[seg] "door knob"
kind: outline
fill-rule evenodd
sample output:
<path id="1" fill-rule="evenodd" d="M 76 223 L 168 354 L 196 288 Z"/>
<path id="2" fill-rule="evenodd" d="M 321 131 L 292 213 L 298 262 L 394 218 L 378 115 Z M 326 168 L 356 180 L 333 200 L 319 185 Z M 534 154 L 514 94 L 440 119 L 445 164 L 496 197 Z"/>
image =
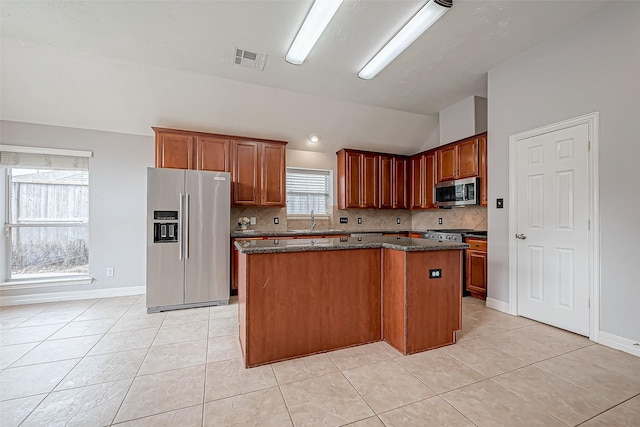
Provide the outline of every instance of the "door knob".
<path id="1" fill-rule="evenodd" d="M 526 235 L 524 234 L 517 234 L 514 236 L 518 239 L 524 240 L 526 239 Z"/>

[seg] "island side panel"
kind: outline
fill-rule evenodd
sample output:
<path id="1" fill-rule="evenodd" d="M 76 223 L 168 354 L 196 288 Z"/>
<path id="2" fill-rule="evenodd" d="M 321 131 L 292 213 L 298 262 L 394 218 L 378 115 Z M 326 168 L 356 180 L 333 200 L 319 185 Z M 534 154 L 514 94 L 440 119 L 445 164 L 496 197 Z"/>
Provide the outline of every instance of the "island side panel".
<path id="1" fill-rule="evenodd" d="M 405 265 L 406 252 L 389 249 L 383 249 L 382 253 L 383 259 L 382 261 L 383 265 L 382 277 L 383 285 L 383 340 L 404 354 L 406 354 L 406 306 Z"/>
<path id="2" fill-rule="evenodd" d="M 245 361 L 247 360 L 246 343 L 247 320 L 246 311 L 246 296 L 247 288 L 246 290 L 247 266 L 247 255 L 239 251 L 237 259 L 237 274 L 238 294 L 238 317 L 239 339 L 243 356 Z"/>
<path id="3" fill-rule="evenodd" d="M 310 354 L 381 340 L 381 312 L 380 249 L 358 249 L 353 250 L 298 252 L 247 255 L 246 280 L 246 366 L 253 366 Z"/>
<path id="4" fill-rule="evenodd" d="M 455 343 L 455 331 L 462 329 L 462 250 L 443 250 L 439 251 L 411 252 L 407 253 L 407 354 Z M 429 279 L 429 269 L 442 269 L 441 278 Z"/>

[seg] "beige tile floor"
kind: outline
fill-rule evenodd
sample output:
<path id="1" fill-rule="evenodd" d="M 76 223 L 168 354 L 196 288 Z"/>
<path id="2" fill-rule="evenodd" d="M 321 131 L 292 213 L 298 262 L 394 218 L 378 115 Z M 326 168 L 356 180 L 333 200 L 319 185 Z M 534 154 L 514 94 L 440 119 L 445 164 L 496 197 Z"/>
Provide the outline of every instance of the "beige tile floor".
<path id="1" fill-rule="evenodd" d="M 589 342 L 586 338 L 486 308 L 480 300 L 463 299 L 463 328 L 455 345 L 404 357 L 385 343 L 376 343 L 244 370 L 237 335 L 237 305 L 146 314 L 144 297 L 124 297 L 0 308 L 0 426 L 70 425 L 87 426 L 216 426 L 239 425 L 270 426 L 522 426 L 640 426 L 640 358 Z"/>

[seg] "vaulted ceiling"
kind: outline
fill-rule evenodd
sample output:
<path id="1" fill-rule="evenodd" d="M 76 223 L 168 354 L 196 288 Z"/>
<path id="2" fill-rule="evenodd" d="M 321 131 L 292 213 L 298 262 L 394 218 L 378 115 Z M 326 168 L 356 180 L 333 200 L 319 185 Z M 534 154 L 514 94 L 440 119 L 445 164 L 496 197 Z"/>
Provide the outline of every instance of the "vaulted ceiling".
<path id="1" fill-rule="evenodd" d="M 360 68 L 425 4 L 426 0 L 345 0 L 326 30 L 303 65 L 295 66 L 284 62 L 284 56 L 311 6 L 312 0 L 233 1 L 1 1 L 1 37 L 148 65 L 187 71 L 296 92 L 429 116 L 470 95 L 487 96 L 487 70 L 541 40 L 607 5 L 606 1 L 485 0 L 455 0 L 451 10 L 372 81 L 361 80 L 356 75 Z M 233 64 L 234 47 L 266 53 L 268 57 L 263 72 L 245 68 Z"/>

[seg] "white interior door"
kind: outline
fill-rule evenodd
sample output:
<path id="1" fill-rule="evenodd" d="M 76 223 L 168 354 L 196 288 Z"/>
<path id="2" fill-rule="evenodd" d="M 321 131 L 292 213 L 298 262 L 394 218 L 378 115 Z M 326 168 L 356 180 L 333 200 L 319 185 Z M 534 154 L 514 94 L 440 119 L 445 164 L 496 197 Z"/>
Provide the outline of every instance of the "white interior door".
<path id="1" fill-rule="evenodd" d="M 588 195 L 588 157 L 589 129 L 586 123 L 518 141 L 517 149 L 517 235 L 510 237 L 517 239 L 517 258 L 518 314 L 548 324 L 584 335 L 589 335 L 589 283 L 588 248 L 589 240 Z"/>

